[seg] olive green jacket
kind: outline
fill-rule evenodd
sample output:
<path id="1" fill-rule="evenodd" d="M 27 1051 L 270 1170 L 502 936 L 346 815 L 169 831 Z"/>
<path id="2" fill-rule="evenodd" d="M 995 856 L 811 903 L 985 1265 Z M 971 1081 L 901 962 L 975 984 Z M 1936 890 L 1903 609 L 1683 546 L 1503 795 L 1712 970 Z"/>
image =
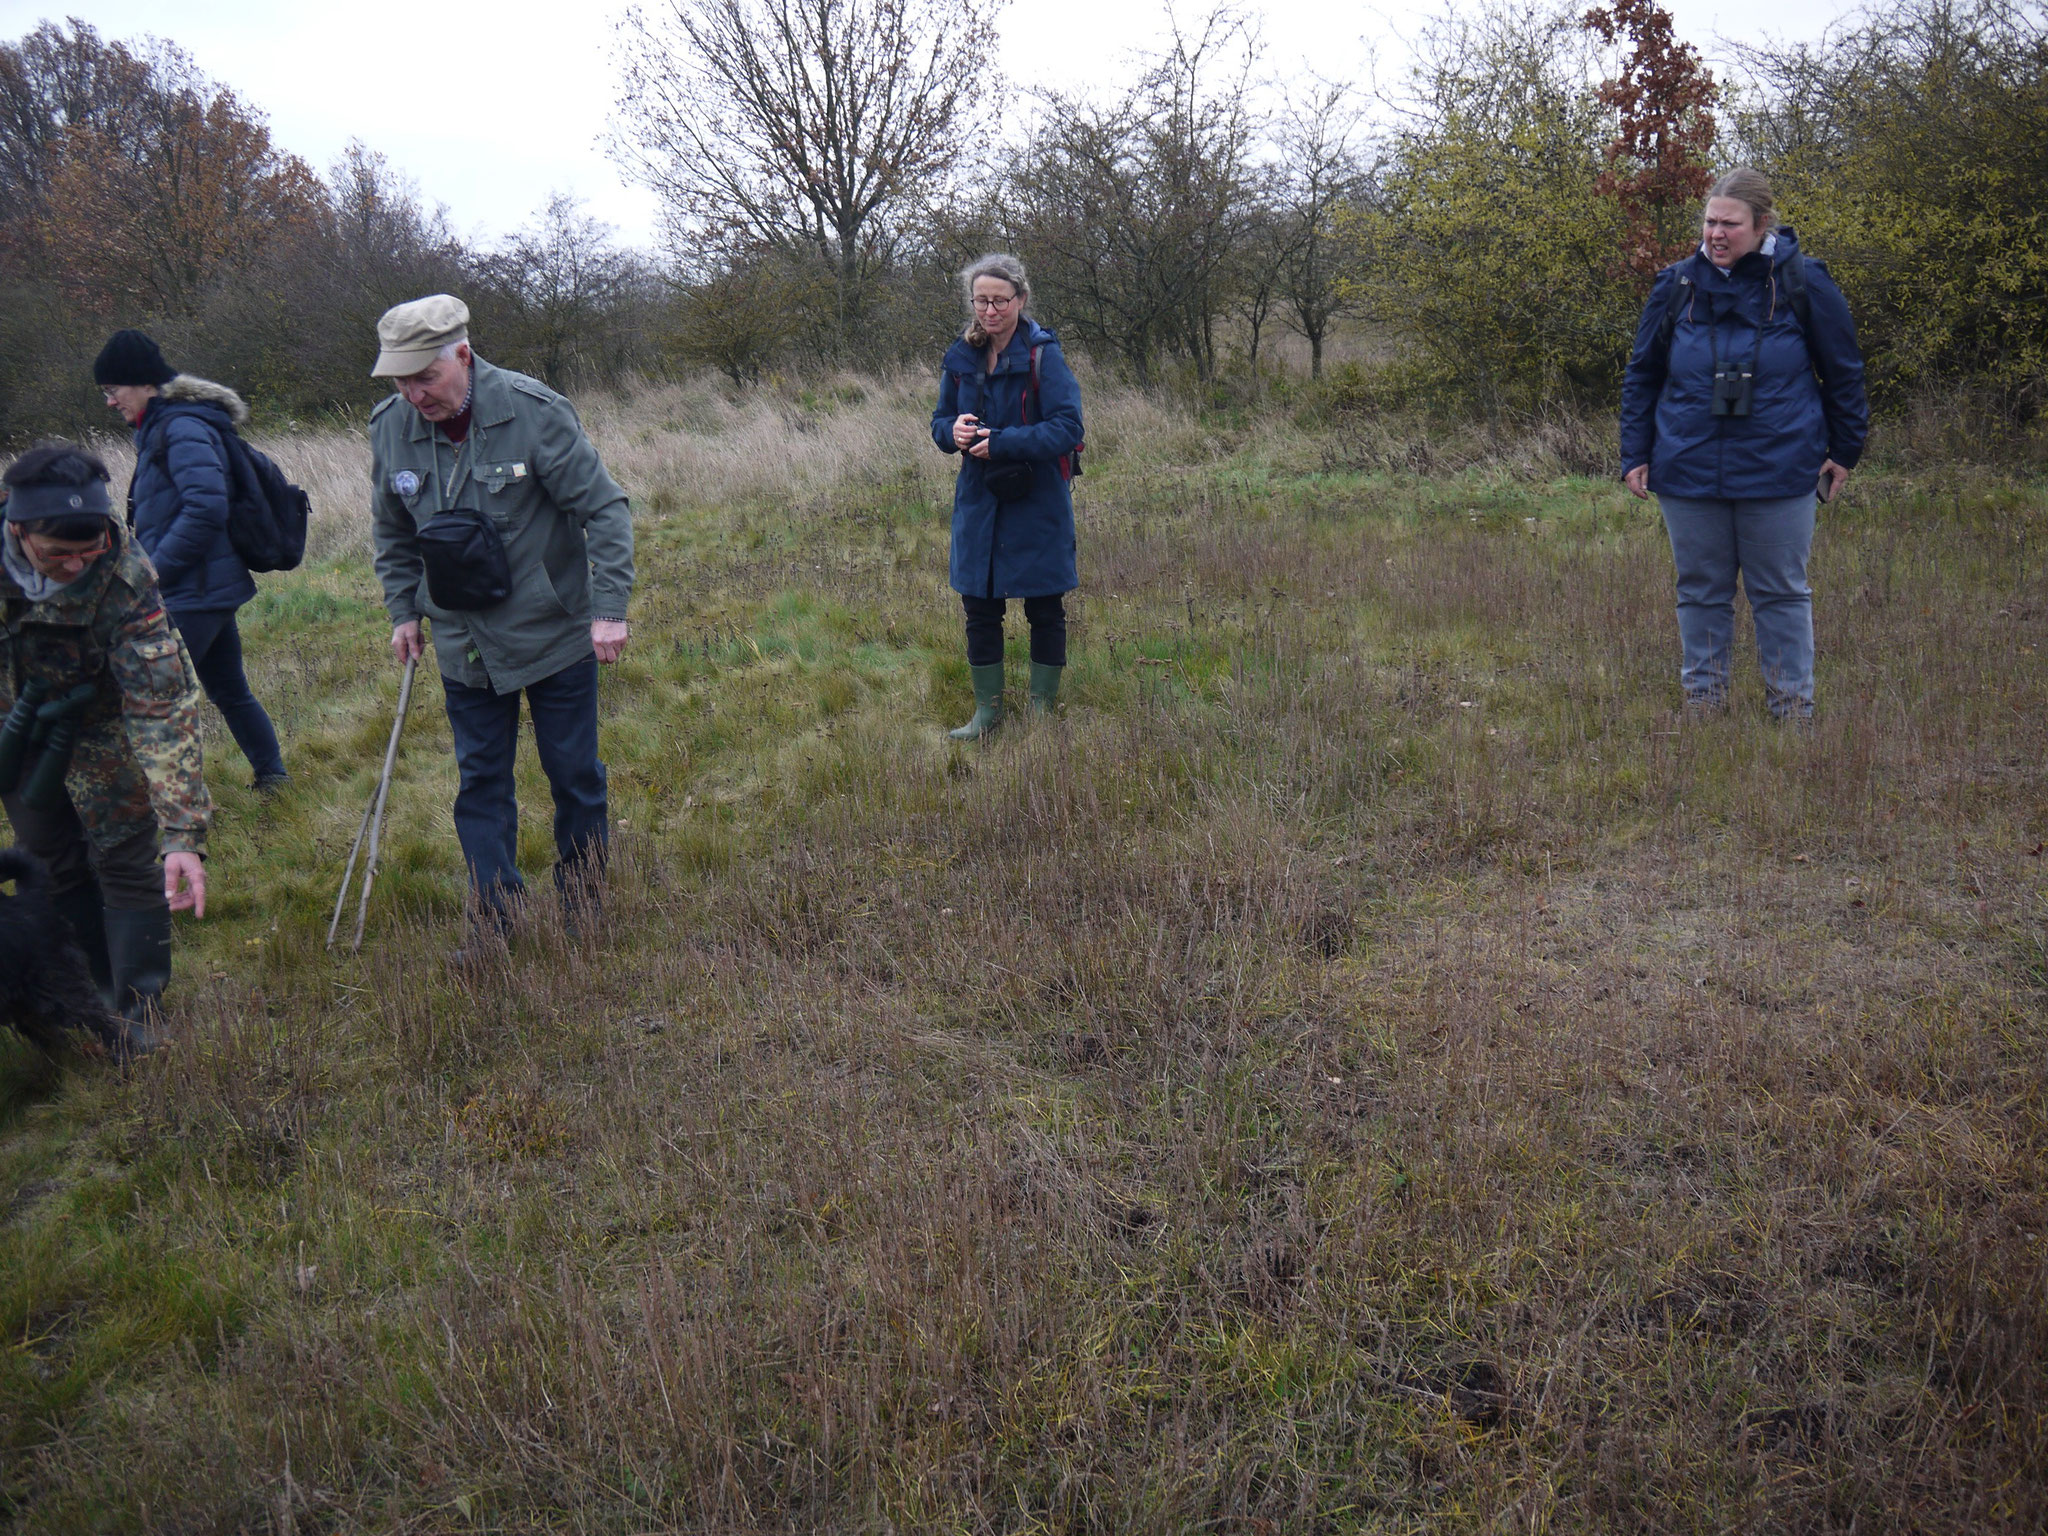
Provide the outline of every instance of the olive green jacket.
<path id="1" fill-rule="evenodd" d="M 459 446 L 396 394 L 371 412 L 373 542 L 376 568 L 393 625 L 428 619 L 441 673 L 468 686 L 513 692 L 590 656 L 592 619 L 625 620 L 634 577 L 632 529 L 627 495 L 606 471 L 570 402 L 536 380 L 476 358 L 469 437 Z M 440 609 L 429 599 L 416 530 L 438 512 L 456 507 L 482 509 L 492 517 L 505 541 L 512 586 L 510 596 L 491 608 L 457 612 Z"/>
<path id="2" fill-rule="evenodd" d="M 0 567 L 0 716 L 30 678 L 42 678 L 53 697 L 86 682 L 94 685 L 66 776 L 65 787 L 94 846 L 111 849 L 141 831 L 155 830 L 161 851 L 203 854 L 213 808 L 202 774 L 198 683 L 189 656 L 165 612 L 153 568 L 133 535 L 116 526 L 114 547 L 77 580 L 34 603 Z"/>

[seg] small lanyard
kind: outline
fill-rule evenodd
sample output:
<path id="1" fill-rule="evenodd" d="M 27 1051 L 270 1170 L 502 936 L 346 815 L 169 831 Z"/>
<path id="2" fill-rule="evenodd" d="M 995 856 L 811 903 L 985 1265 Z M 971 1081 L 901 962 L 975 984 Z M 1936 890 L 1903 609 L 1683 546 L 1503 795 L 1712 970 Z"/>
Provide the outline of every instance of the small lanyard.
<path id="1" fill-rule="evenodd" d="M 462 443 L 452 444 L 454 455 L 449 478 L 443 484 L 442 505 L 435 510 L 442 512 L 454 510 L 454 500 L 463 485 L 472 478 L 481 438 L 480 424 L 474 412 L 475 373 L 472 363 L 471 382 L 464 401 L 464 408 L 471 411 L 470 431 Z M 442 437 L 438 424 L 429 422 L 430 447 L 434 460 L 435 480 L 441 480 L 439 453 Z M 464 448 L 471 448 L 467 465 L 464 460 Z"/>

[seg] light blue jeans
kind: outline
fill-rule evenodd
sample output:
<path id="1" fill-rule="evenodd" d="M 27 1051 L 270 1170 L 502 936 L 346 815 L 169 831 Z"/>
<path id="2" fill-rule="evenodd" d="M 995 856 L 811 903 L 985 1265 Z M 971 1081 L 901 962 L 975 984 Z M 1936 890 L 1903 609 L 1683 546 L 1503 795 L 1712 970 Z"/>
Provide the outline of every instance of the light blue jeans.
<path id="1" fill-rule="evenodd" d="M 1814 647 L 1811 592 L 1805 573 L 1815 527 L 1816 497 L 1811 493 L 1773 501 L 1659 497 L 1676 565 L 1677 614 L 1683 653 L 1681 681 L 1687 702 L 1723 704 L 1728 696 L 1735 593 L 1738 572 L 1750 603 L 1767 700 L 1774 716 L 1803 716 L 1812 712 Z"/>

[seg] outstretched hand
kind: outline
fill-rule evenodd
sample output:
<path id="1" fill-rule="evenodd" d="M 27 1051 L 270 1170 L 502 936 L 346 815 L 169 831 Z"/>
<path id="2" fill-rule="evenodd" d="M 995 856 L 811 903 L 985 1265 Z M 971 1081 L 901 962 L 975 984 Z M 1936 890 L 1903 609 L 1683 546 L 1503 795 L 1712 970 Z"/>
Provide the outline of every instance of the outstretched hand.
<path id="1" fill-rule="evenodd" d="M 190 910 L 195 918 L 203 918 L 205 910 L 206 882 L 203 860 L 196 854 L 187 852 L 172 852 L 164 855 L 164 894 L 171 910 L 175 912 Z"/>

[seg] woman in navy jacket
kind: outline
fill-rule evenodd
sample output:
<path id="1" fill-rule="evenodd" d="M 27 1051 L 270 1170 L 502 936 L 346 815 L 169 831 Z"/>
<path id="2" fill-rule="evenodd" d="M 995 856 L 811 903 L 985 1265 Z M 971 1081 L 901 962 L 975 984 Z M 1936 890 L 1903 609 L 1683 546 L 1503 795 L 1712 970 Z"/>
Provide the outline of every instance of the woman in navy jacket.
<path id="1" fill-rule="evenodd" d="M 992 254 L 962 272 L 971 311 L 966 331 L 945 354 L 931 435 L 942 452 L 963 454 L 955 489 L 951 538 L 951 585 L 961 596 L 976 707 L 971 721 L 949 733 L 954 739 L 975 740 L 1000 725 L 1003 714 L 1003 624 L 1008 598 L 1021 598 L 1030 633 L 1030 698 L 1034 711 L 1053 711 L 1067 654 L 1063 596 L 1077 585 L 1076 538 L 1069 479 L 1072 456 L 1084 441 L 1080 393 L 1055 335 L 1027 316 L 1030 291 L 1023 266 L 1014 256 Z"/>
<path id="2" fill-rule="evenodd" d="M 231 543 L 227 529 L 232 475 L 223 436 L 247 420 L 247 408 L 232 389 L 170 369 L 153 339 L 138 330 L 122 330 L 109 339 L 93 366 L 106 401 L 133 426 L 136 462 L 129 492 L 133 531 L 154 565 L 165 605 L 189 652 L 203 689 L 221 713 L 254 773 L 254 788 L 269 792 L 288 780 L 273 724 L 247 683 L 235 614 L 255 593 L 254 579 Z"/>
<path id="3" fill-rule="evenodd" d="M 1773 194 L 1761 173 L 1742 167 L 1723 177 L 1708 194 L 1700 251 L 1659 273 L 1643 314 L 1625 377 L 1620 432 L 1625 483 L 1636 496 L 1657 495 L 1674 553 L 1684 696 L 1688 707 L 1718 711 L 1727 705 L 1737 572 L 1750 601 L 1768 706 L 1778 719 L 1803 720 L 1812 715 L 1814 639 L 1807 569 L 1818 499 L 1831 501 L 1858 462 L 1869 426 L 1862 360 L 1847 303 L 1820 263 L 1801 257 L 1793 229 L 1775 224 Z"/>

